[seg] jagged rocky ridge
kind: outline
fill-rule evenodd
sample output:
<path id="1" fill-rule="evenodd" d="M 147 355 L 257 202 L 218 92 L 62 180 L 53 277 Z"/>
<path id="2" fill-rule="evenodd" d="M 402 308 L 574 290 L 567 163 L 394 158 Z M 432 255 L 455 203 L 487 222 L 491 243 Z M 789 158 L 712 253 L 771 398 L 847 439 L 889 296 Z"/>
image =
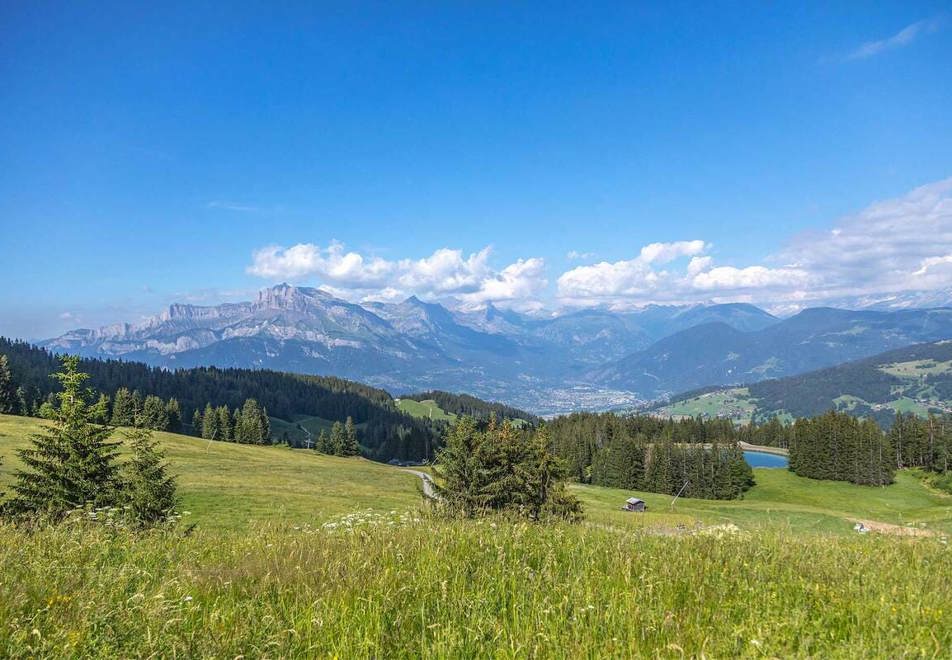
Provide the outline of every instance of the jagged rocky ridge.
<path id="1" fill-rule="evenodd" d="M 431 389 L 466 392 L 544 413 L 576 409 L 627 406 L 668 393 L 705 386 L 788 375 L 918 342 L 952 337 L 952 310 L 863 311 L 809 310 L 783 321 L 751 305 L 655 306 L 627 313 L 597 309 L 583 310 L 550 318 L 534 318 L 490 305 L 479 311 L 459 312 L 412 297 L 399 303 L 352 304 L 319 289 L 281 285 L 261 290 L 254 301 L 206 307 L 174 303 L 166 312 L 139 324 L 119 324 L 95 330 L 76 330 L 41 344 L 53 350 L 102 357 L 118 357 L 166 367 L 216 366 L 266 368 L 357 379 L 398 393 Z"/>

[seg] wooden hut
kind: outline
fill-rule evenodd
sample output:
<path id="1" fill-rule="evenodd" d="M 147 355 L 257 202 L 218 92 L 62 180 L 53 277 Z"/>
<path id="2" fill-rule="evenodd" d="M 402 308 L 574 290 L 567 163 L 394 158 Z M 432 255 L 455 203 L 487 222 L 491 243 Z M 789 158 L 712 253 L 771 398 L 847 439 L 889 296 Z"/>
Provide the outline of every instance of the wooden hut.
<path id="1" fill-rule="evenodd" d="M 622 510 L 633 512 L 645 512 L 647 507 L 645 502 L 637 497 L 632 497 L 627 499 L 625 504 Z"/>

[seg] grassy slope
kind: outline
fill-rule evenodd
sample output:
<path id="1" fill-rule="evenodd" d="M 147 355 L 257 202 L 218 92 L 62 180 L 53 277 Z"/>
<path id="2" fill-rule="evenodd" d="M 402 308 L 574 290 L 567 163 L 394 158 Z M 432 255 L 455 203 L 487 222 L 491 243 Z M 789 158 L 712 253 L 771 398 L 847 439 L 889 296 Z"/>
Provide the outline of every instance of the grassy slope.
<path id="1" fill-rule="evenodd" d="M 621 526 L 671 526 L 677 524 L 693 525 L 696 520 L 706 524 L 732 523 L 746 529 L 769 527 L 786 528 L 796 532 L 850 533 L 855 520 L 876 521 L 895 525 L 924 524 L 927 528 L 946 533 L 952 532 L 952 496 L 926 489 L 918 478 L 907 472 L 898 474 L 896 483 L 886 488 L 872 488 L 840 482 L 820 481 L 803 478 L 781 469 L 755 469 L 756 486 L 741 500 L 723 501 L 680 499 L 671 507 L 672 497 L 649 493 L 636 493 L 649 504 L 646 514 L 632 514 L 620 511 L 621 504 L 632 494 L 628 491 L 580 485 L 573 486 L 574 491 L 596 518 Z"/>
<path id="2" fill-rule="evenodd" d="M 404 398 L 396 402 L 397 408 L 403 412 L 417 418 L 427 418 L 437 420 L 443 420 L 451 423 L 456 421 L 456 414 L 445 412 L 435 401 L 431 400 L 418 401 Z"/>
<path id="3" fill-rule="evenodd" d="M 418 478 L 397 469 L 365 460 L 325 456 L 304 450 L 210 442 L 186 436 L 157 433 L 179 479 L 184 507 L 203 528 L 241 528 L 253 520 L 316 524 L 339 514 L 370 508 L 380 511 L 405 510 L 418 506 L 420 500 Z M 626 514 L 618 509 L 631 492 L 585 485 L 571 486 L 583 502 L 590 522 L 627 528 L 644 526 L 668 528 L 681 524 L 732 522 L 744 528 L 767 526 L 789 527 L 797 531 L 850 532 L 854 517 L 894 524 L 925 523 L 932 528 L 952 533 L 952 497 L 927 490 L 915 476 L 900 472 L 896 484 L 884 489 L 800 478 L 785 470 L 756 469 L 756 485 L 743 500 L 725 502 L 680 498 L 672 510 L 669 496 L 647 493 L 636 493 L 648 502 L 649 512 L 643 515 Z M 0 485 L 7 481 L 18 465 L 14 450 L 27 444 L 27 436 L 41 425 L 37 420 L 0 415 L 0 453 L 6 460 L 0 468 Z"/>
<path id="4" fill-rule="evenodd" d="M 140 538 L 103 529 L 44 529 L 30 535 L 0 524 L 0 656 L 124 657 L 149 655 L 187 657 L 577 657 L 770 656 L 859 657 L 944 656 L 952 646 L 952 608 L 948 608 L 952 554 L 937 539 L 848 535 L 850 516 L 894 522 L 918 519 L 948 531 L 952 498 L 931 494 L 911 474 L 901 474 L 896 485 L 881 489 L 803 479 L 781 470 L 755 470 L 759 484 L 740 502 L 679 501 L 672 514 L 667 496 L 644 494 L 650 512 L 630 515 L 617 509 L 629 492 L 575 485 L 590 517 L 586 525 L 514 525 L 500 520 L 451 522 L 389 514 L 420 507 L 417 477 L 362 460 L 324 457 L 302 450 L 214 443 L 168 434 L 158 434 L 180 478 L 186 506 L 200 525 L 192 536 L 155 534 Z M 17 465 L 12 453 L 39 422 L 0 415 L 0 453 L 6 456 L 0 481 Z M 639 534 L 635 527 L 691 525 L 698 519 L 708 523 L 731 521 L 755 534 L 699 535 Z M 342 513 L 369 508 L 379 511 L 340 523 Z M 837 537 L 797 531 L 845 532 Z M 317 525 L 330 517 L 334 528 Z"/>
<path id="5" fill-rule="evenodd" d="M 363 459 L 350 459 L 319 455 L 313 452 L 275 447 L 261 447 L 204 441 L 193 437 L 164 433 L 157 434 L 179 480 L 183 509 L 192 512 L 192 519 L 204 527 L 242 527 L 251 519 L 314 523 L 345 512 L 368 508 L 387 510 L 414 506 L 419 502 L 418 477 Z M 39 420 L 0 415 L 0 454 L 5 458 L 0 470 L 0 484 L 9 480 L 9 474 L 19 466 L 13 450 L 27 445 L 27 437 L 39 427 Z"/>

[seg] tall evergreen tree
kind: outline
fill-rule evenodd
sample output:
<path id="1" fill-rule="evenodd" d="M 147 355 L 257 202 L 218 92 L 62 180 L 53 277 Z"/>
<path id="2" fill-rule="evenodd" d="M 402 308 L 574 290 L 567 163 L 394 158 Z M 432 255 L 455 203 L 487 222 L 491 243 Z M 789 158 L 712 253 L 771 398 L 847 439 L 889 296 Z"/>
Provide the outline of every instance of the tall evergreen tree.
<path id="1" fill-rule="evenodd" d="M 175 433 L 181 433 L 183 424 L 181 408 L 177 399 L 175 398 L 171 398 L 166 405 L 166 413 L 167 423 L 166 430 Z"/>
<path id="2" fill-rule="evenodd" d="M 205 408 L 202 418 L 203 422 L 202 427 L 202 438 L 210 440 L 215 440 L 219 439 L 219 418 L 216 410 L 208 403 Z"/>
<path id="3" fill-rule="evenodd" d="M 348 416 L 345 423 L 344 428 L 343 442 L 341 454 L 345 456 L 357 456 L 360 452 L 357 436 L 357 430 L 352 418 Z"/>
<path id="4" fill-rule="evenodd" d="M 151 431 L 146 429 L 135 429 L 128 432 L 126 437 L 132 451 L 132 457 L 122 468 L 123 489 L 122 500 L 131 523 L 138 528 L 148 528 L 164 522 L 173 511 L 176 505 L 176 486 L 175 479 L 169 472 L 162 453 L 153 439 Z"/>
<path id="5" fill-rule="evenodd" d="M 122 387 L 116 391 L 114 398 L 111 425 L 116 426 L 131 427 L 135 425 L 135 417 L 136 413 L 135 406 L 132 394 L 128 388 Z"/>
<path id="6" fill-rule="evenodd" d="M 0 414 L 12 414 L 16 412 L 18 403 L 16 393 L 16 388 L 9 365 L 8 359 L 6 355 L 0 355 Z"/>
<path id="7" fill-rule="evenodd" d="M 144 400 L 139 422 L 136 426 L 146 429 L 163 431 L 167 429 L 168 425 L 168 413 L 166 403 L 156 395 L 147 395 Z"/>
<path id="8" fill-rule="evenodd" d="M 72 509 L 88 504 L 98 507 L 116 505 L 118 498 L 118 466 L 116 462 L 117 444 L 108 440 L 114 430 L 107 426 L 91 423 L 88 401 L 90 394 L 84 387 L 87 375 L 78 371 L 79 357 L 69 356 L 62 358 L 63 370 L 55 375 L 62 387 L 52 413 L 51 424 L 31 438 L 31 447 L 19 451 L 18 455 L 26 468 L 15 473 L 14 496 L 7 506 L 17 516 L 46 515 L 55 520 L 61 518 Z"/>
<path id="9" fill-rule="evenodd" d="M 325 454 L 333 454 L 333 446 L 331 442 L 330 437 L 325 429 L 321 429 L 315 447 L 318 452 Z"/>
<path id="10" fill-rule="evenodd" d="M 192 424 L 192 435 L 196 436 L 201 437 L 203 424 L 202 415 L 201 411 L 197 408 L 193 411 Z"/>
<path id="11" fill-rule="evenodd" d="M 105 394 L 100 394 L 96 402 L 90 409 L 90 420 L 95 423 L 100 424 L 108 424 L 111 418 L 110 411 L 110 398 Z"/>
<path id="12" fill-rule="evenodd" d="M 344 449 L 346 441 L 344 426 L 339 421 L 335 421 L 332 426 L 330 437 L 330 441 L 332 448 L 332 454 L 341 456 L 344 455 Z"/>
<path id="13" fill-rule="evenodd" d="M 228 407 L 224 405 L 216 408 L 216 413 L 218 417 L 218 435 L 217 439 L 224 441 L 232 441 L 236 440 L 235 435 L 238 429 L 232 427 L 232 418 Z"/>

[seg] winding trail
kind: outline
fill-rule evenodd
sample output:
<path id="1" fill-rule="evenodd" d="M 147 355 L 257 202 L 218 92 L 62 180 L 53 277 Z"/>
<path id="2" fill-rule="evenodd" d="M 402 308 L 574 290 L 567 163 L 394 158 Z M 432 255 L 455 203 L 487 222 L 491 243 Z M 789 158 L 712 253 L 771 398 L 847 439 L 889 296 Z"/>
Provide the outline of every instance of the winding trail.
<path id="1" fill-rule="evenodd" d="M 422 481 L 423 493 L 426 498 L 434 500 L 439 499 L 439 497 L 436 493 L 432 479 L 430 475 L 421 471 L 408 469 L 404 469 L 403 471 L 418 476 Z"/>

